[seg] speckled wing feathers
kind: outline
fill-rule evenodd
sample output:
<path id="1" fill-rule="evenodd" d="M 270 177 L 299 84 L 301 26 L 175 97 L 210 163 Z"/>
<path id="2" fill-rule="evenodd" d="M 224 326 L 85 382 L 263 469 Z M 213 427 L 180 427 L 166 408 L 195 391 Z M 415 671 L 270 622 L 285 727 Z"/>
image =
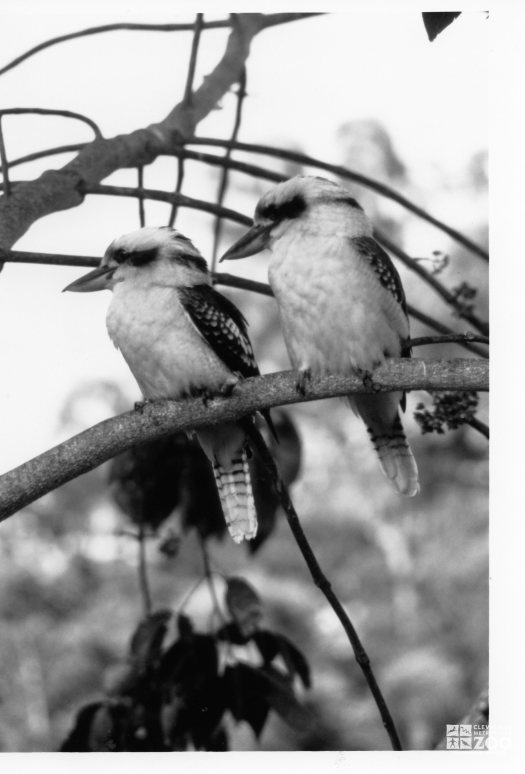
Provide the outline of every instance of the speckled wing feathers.
<path id="1" fill-rule="evenodd" d="M 242 314 L 236 306 L 210 286 L 205 284 L 188 287 L 178 288 L 179 297 L 185 310 L 200 333 L 218 357 L 235 373 L 245 378 L 259 375 L 259 370 L 255 360 L 251 344 L 247 334 L 247 324 Z"/>
<path id="2" fill-rule="evenodd" d="M 402 307 L 403 311 L 407 314 L 405 295 L 399 275 L 391 259 L 385 251 L 372 237 L 366 236 L 356 237 L 350 239 L 353 246 L 368 263 L 375 273 L 381 285 L 391 293 Z"/>

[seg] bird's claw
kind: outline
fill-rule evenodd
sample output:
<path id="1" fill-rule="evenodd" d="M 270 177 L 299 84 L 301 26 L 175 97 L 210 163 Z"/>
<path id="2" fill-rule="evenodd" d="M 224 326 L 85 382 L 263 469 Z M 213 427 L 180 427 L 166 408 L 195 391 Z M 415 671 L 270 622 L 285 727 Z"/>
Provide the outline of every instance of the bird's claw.
<path id="1" fill-rule="evenodd" d="M 146 405 L 152 402 L 148 399 L 145 399 L 141 401 L 136 401 L 134 404 L 134 410 L 142 414 Z"/>
<path id="2" fill-rule="evenodd" d="M 306 395 L 307 388 L 311 382 L 312 376 L 310 367 L 305 369 L 299 369 L 298 376 L 296 382 L 296 389 L 302 396 Z"/>
<path id="3" fill-rule="evenodd" d="M 380 391 L 379 385 L 376 385 L 373 379 L 373 372 L 364 369 L 359 371 L 359 375 L 362 381 L 363 385 L 367 391 L 376 392 Z"/>

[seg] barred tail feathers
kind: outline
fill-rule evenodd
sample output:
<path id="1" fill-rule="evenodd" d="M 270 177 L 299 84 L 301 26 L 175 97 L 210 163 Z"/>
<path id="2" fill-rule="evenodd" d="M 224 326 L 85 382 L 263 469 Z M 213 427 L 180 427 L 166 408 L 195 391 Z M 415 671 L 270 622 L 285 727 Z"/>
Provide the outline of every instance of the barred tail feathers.
<path id="1" fill-rule="evenodd" d="M 401 397 L 401 393 L 390 393 L 381 395 L 353 395 L 350 400 L 352 407 L 361 417 L 365 423 L 378 457 L 383 472 L 398 492 L 407 496 L 415 496 L 419 491 L 418 468 L 407 439 L 398 412 L 398 407 Z"/>
<path id="2" fill-rule="evenodd" d="M 237 543 L 255 538 L 257 531 L 257 518 L 246 449 L 243 448 L 232 460 L 230 464 L 226 467 L 215 459 L 212 462 L 213 470 L 220 500 L 228 529 L 233 540 Z"/>
<path id="3" fill-rule="evenodd" d="M 381 467 L 384 473 L 392 482 L 394 486 L 402 495 L 415 496 L 419 491 L 418 471 L 416 462 L 403 429 L 399 416 L 397 414 L 394 422 L 389 430 L 378 432 L 369 426 L 367 429 L 377 453 Z"/>

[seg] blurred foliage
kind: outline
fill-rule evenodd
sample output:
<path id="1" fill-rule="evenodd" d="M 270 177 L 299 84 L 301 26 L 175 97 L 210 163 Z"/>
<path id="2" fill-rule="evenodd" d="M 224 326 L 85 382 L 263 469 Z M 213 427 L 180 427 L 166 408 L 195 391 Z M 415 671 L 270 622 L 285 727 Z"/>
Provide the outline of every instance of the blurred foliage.
<path id="1" fill-rule="evenodd" d="M 190 618 L 182 614 L 177 615 L 177 637 L 168 647 L 165 643 L 171 611 L 159 610 L 142 620 L 131 638 L 128 660 L 102 700 L 88 703 L 79 710 L 73 727 L 60 749 L 64 752 L 137 752 L 201 750 L 224 751 L 229 749 L 228 723 L 245 721 L 258 739 L 272 710 L 292 726 L 300 728 L 307 726 L 310 720 L 308 712 L 297 697 L 294 684 L 296 676 L 306 689 L 310 686 L 310 670 L 304 655 L 286 637 L 259 627 L 263 605 L 253 588 L 241 578 L 229 578 L 226 583 L 226 607 L 232 619 L 225 621 L 220 608 L 215 609 L 221 625 L 206 634 L 196 632 Z"/>

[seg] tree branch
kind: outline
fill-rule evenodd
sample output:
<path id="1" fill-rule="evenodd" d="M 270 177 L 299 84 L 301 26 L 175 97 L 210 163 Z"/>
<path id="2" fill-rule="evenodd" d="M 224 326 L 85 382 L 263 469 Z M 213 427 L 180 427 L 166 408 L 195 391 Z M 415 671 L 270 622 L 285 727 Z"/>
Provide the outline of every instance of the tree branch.
<path id="1" fill-rule="evenodd" d="M 282 372 L 245 380 L 239 383 L 231 397 L 217 397 L 206 405 L 199 399 L 180 401 L 156 401 L 145 405 L 142 411 L 131 411 L 104 421 L 79 434 L 12 470 L 0 477 L 0 520 L 5 519 L 34 500 L 77 476 L 94 468 L 133 445 L 156 439 L 176 432 L 234 420 L 265 408 L 344 395 L 354 392 L 369 392 L 418 389 L 439 390 L 488 391 L 488 361 L 474 359 L 440 360 L 392 359 L 373 373 L 373 382 L 365 384 L 356 376 L 328 376 L 313 378 L 305 396 L 297 394 L 295 371 Z"/>
<path id="2" fill-rule="evenodd" d="M 211 138 L 194 137 L 186 142 L 192 145 L 207 145 L 223 147 L 267 155 L 297 163 L 306 166 L 317 167 L 340 177 L 351 180 L 395 201 L 403 207 L 435 226 L 472 252 L 488 262 L 489 256 L 485 250 L 456 230 L 434 217 L 418 206 L 408 200 L 396 191 L 379 182 L 341 166 L 328 163 L 299 152 L 286 150 L 265 145 Z"/>
<path id="3" fill-rule="evenodd" d="M 361 669 L 379 712 L 383 725 L 389 736 L 393 750 L 399 751 L 403 748 L 392 716 L 375 677 L 369 657 L 352 622 L 321 567 L 302 528 L 299 518 L 287 489 L 282 480 L 274 459 L 259 432 L 254 426 L 250 427 L 245 423 L 246 429 L 263 463 L 267 469 L 294 538 L 303 556 L 315 584 L 324 595 L 342 625 L 353 650 L 356 661 Z"/>
<path id="4" fill-rule="evenodd" d="M 194 93 L 191 105 L 180 103 L 160 122 L 134 132 L 109 139 L 98 139 L 84 146 L 77 156 L 59 170 L 48 170 L 35 180 L 22 182 L 15 187 L 10 197 L 0 199 L 0 248 L 9 249 L 37 219 L 52 213 L 79 205 L 83 201 L 82 186 L 95 184 L 118 169 L 149 164 L 162 153 L 169 153 L 174 145 L 193 135 L 198 124 L 210 111 L 239 78 L 249 53 L 251 41 L 259 32 L 273 23 L 292 21 L 293 14 L 264 15 L 264 14 L 237 14 L 236 24 L 229 36 L 223 57 Z"/>

